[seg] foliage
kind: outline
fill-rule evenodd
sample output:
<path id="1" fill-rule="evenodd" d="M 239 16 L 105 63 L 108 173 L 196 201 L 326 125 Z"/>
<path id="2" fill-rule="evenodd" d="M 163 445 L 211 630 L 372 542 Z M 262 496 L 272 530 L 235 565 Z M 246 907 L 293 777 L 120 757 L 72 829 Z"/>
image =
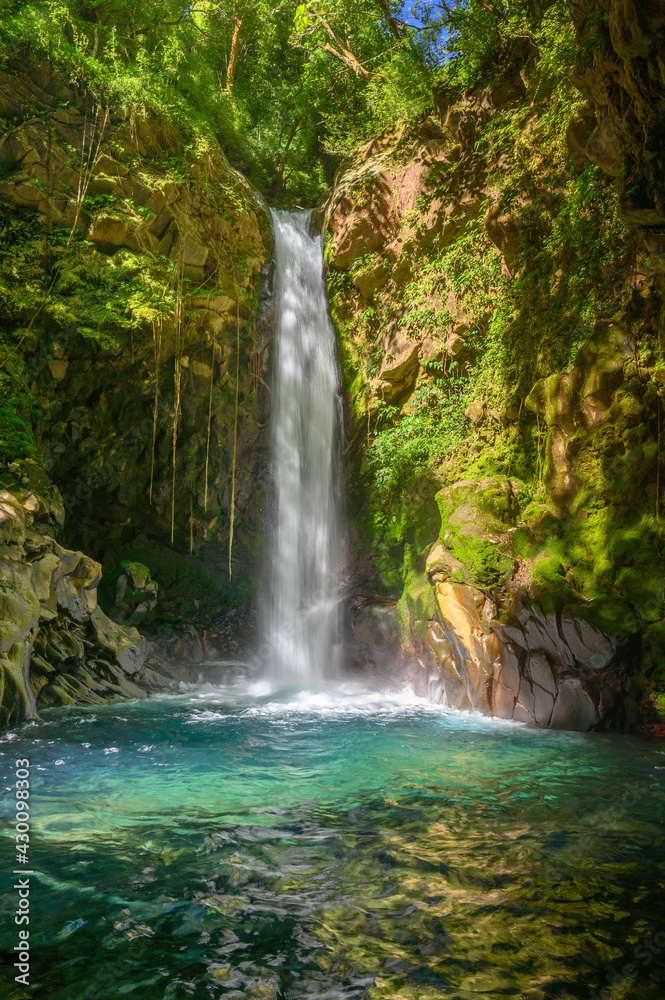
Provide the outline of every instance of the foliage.
<path id="1" fill-rule="evenodd" d="M 430 73 L 407 26 L 394 20 L 400 5 L 392 0 L 322 0 L 296 6 L 284 0 L 200 0 L 193 4 L 180 0 L 141 0 L 130 6 L 118 0 L 1 0 L 0 50 L 49 61 L 54 71 L 67 74 L 76 86 L 89 90 L 101 105 L 118 107 L 135 116 L 154 109 L 191 133 L 199 144 L 213 135 L 221 141 L 229 156 L 272 200 L 289 203 L 318 201 L 330 181 L 340 155 L 396 118 L 418 114 L 429 101 Z"/>
<path id="2" fill-rule="evenodd" d="M 468 380 L 461 377 L 457 379 L 453 377 L 447 380 L 439 379 L 429 383 L 415 393 L 409 405 L 409 412 L 394 426 L 378 430 L 369 454 L 369 462 L 379 494 L 406 496 L 414 487 L 418 480 L 439 464 L 446 453 L 462 441 L 464 434 L 464 401 L 468 388 Z M 385 421 L 383 410 L 379 409 L 376 422 L 380 428 Z M 390 408 L 394 412 L 386 417 L 394 417 L 396 408 Z"/>
<path id="3" fill-rule="evenodd" d="M 12 360 L 4 344 L 0 351 L 0 462 L 10 462 L 20 458 L 38 458 L 31 423 L 35 402 L 31 393 L 27 393 L 20 379 L 20 372 L 12 371 Z"/>
<path id="4" fill-rule="evenodd" d="M 81 336 L 98 350 L 117 353 L 121 343 L 131 339 L 132 331 L 147 328 L 149 324 L 171 318 L 175 300 L 173 262 L 164 258 L 147 267 L 144 258 L 125 249 L 111 256 L 91 252 L 90 244 L 78 234 L 55 227 L 50 234 L 43 232 L 35 217 L 6 214 L 0 234 L 5 248 L 0 263 L 0 427 L 0 460 L 9 462 L 22 457 L 40 458 L 33 428 L 41 414 L 35 388 L 61 356 L 67 341 Z"/>
<path id="5" fill-rule="evenodd" d="M 314 203 L 322 198 L 341 156 L 395 121 L 418 118 L 430 106 L 432 85 L 439 79 L 458 88 L 472 84 L 500 53 L 506 53 L 514 36 L 537 28 L 553 0 L 513 0 L 504 4 L 478 0 L 448 0 L 444 3 L 415 2 L 409 6 L 394 0 L 312 0 L 299 4 L 261 0 L 140 0 L 129 6 L 121 0 L 0 0 L 0 50 L 48 60 L 55 72 L 65 72 L 77 87 L 90 90 L 99 104 L 117 106 L 136 116 L 152 109 L 175 122 L 200 144 L 213 136 L 220 140 L 228 155 L 271 200 L 281 203 Z"/>
<path id="6" fill-rule="evenodd" d="M 419 42 L 424 59 L 432 66 L 438 68 L 440 79 L 459 90 L 475 85 L 488 68 L 494 71 L 510 56 L 511 43 L 519 36 L 534 35 L 542 31 L 543 22 L 556 20 L 560 26 L 569 26 L 569 17 L 560 0 L 462 0 L 441 0 L 434 2 L 427 0 L 416 0 L 410 11 L 420 21 Z"/>

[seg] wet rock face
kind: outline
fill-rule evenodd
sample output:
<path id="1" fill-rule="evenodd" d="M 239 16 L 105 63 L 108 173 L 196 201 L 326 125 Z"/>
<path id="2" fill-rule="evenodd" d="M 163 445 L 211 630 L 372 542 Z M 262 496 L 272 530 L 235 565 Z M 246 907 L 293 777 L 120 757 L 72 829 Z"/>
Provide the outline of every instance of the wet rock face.
<path id="1" fill-rule="evenodd" d="M 362 599 L 349 599 L 342 618 L 345 628 L 345 656 L 347 667 L 352 671 L 388 680 L 394 673 L 395 663 L 400 661 L 403 652 L 395 610 L 395 601 L 388 600 L 380 603 Z"/>
<path id="2" fill-rule="evenodd" d="M 644 707 L 641 636 L 648 620 L 618 595 L 583 602 L 560 575 L 560 569 L 549 560 L 542 579 L 539 547 L 549 534 L 556 546 L 558 522 L 549 509 L 533 503 L 522 482 L 498 476 L 482 480 L 465 480 L 442 489 L 436 497 L 441 517 L 440 538 L 415 560 L 396 608 L 397 627 L 402 645 L 401 659 L 413 664 L 408 675 L 419 692 L 455 708 L 546 727 L 584 730 L 596 727 L 621 728 L 636 726 Z M 558 395 L 548 396 L 554 414 Z"/>
<path id="3" fill-rule="evenodd" d="M 584 730 L 601 725 L 622 727 L 637 723 L 638 717 L 631 675 L 637 675 L 640 659 L 639 634 L 607 634 L 595 622 L 582 620 L 574 609 L 561 613 L 548 613 L 532 603 L 517 599 L 508 613 L 506 622 L 492 623 L 492 650 L 496 655 L 492 678 L 491 701 L 493 715 L 553 728 Z"/>
<path id="4" fill-rule="evenodd" d="M 603 629 L 589 614 L 585 620 L 574 607 L 559 613 L 547 611 L 521 594 L 516 597 L 507 613 L 497 618 L 497 606 L 481 591 L 465 583 L 435 582 L 437 558 L 435 553 L 429 574 L 434 603 L 420 602 L 420 618 L 414 608 L 405 618 L 403 601 L 396 607 L 367 603 L 354 615 L 351 648 L 363 650 L 362 665 L 388 677 L 405 676 L 420 695 L 453 708 L 547 728 L 580 731 L 593 729 L 638 727 L 641 721 L 640 622 L 624 620 L 625 631 Z"/>
<path id="5" fill-rule="evenodd" d="M 420 694 L 454 708 L 546 727 L 576 730 L 638 727 L 644 711 L 644 678 L 642 672 L 642 634 L 649 620 L 618 594 L 582 602 L 550 560 L 536 587 L 543 536 L 556 542 L 560 523 L 547 506 L 535 504 L 521 481 L 497 476 L 481 480 L 464 480 L 442 489 L 436 496 L 441 521 L 438 541 L 412 560 L 401 598 L 389 607 L 365 601 L 353 621 L 353 634 L 364 650 L 364 662 L 378 668 L 384 662 L 383 651 L 387 648 L 400 676 L 406 675 Z M 557 414 L 557 393 L 547 396 L 552 413 Z"/>
<path id="6" fill-rule="evenodd" d="M 623 422 L 632 415 L 622 413 L 621 399 L 617 395 L 625 380 L 625 367 L 630 371 L 630 359 L 634 356 L 635 346 L 630 334 L 618 321 L 598 321 L 594 335 L 578 350 L 568 372 L 553 374 L 535 384 L 525 401 L 526 409 L 538 415 L 548 429 L 545 454 L 544 481 L 554 509 L 562 513 L 571 507 L 578 492 L 580 479 L 585 474 L 578 469 L 580 452 L 595 448 L 605 422 L 611 423 L 618 437 L 624 431 Z M 644 402 L 635 398 L 634 417 L 644 414 Z"/>
<path id="7" fill-rule="evenodd" d="M 497 606 L 481 591 L 464 583 L 434 582 L 431 572 L 428 588 L 435 600 L 420 602 L 419 612 L 404 616 L 403 602 L 378 604 L 366 599 L 352 605 L 347 641 L 348 661 L 351 669 L 361 669 L 385 683 L 400 683 L 406 678 L 420 695 L 455 709 L 547 728 L 575 731 L 639 727 L 641 720 L 640 638 L 638 621 L 627 624 L 632 631 L 605 630 L 592 620 L 580 618 L 574 607 L 561 614 L 549 612 L 520 595 L 515 599 L 508 613 L 496 618 Z"/>
<path id="8" fill-rule="evenodd" d="M 422 337 L 409 328 L 410 305 L 402 296 L 412 278 L 413 248 L 443 247 L 459 237 L 469 220 L 479 217 L 487 193 L 484 186 L 487 171 L 474 158 L 459 133 L 462 121 L 472 132 L 479 121 L 487 120 L 492 108 L 475 95 L 460 102 L 458 94 L 455 108 L 447 108 L 442 121 L 430 117 L 415 130 L 389 129 L 357 150 L 341 167 L 324 210 L 327 264 L 333 275 L 344 276 L 351 288 L 344 301 L 344 321 L 359 331 L 366 309 L 381 317 L 376 330 L 376 352 L 382 356 L 373 384 L 364 387 L 365 399 L 352 401 L 355 410 L 369 410 L 372 424 L 383 406 L 406 407 L 416 390 L 424 365 L 463 358 L 467 331 L 462 301 L 441 301 L 434 290 L 427 305 L 433 310 L 447 309 L 458 318 L 456 330 L 442 345 L 438 338 Z M 443 195 L 436 193 L 438 173 L 461 157 L 469 161 L 469 181 Z M 351 352 L 362 342 L 361 334 L 352 336 Z"/>
<path id="9" fill-rule="evenodd" d="M 534 96 L 544 84 L 536 65 L 461 94 L 438 89 L 434 96 L 437 117 L 367 143 L 341 167 L 326 210 L 332 313 L 340 333 L 348 392 L 352 503 L 370 556 L 359 559 L 359 589 L 399 595 L 394 612 L 403 650 L 411 650 L 422 689 L 457 706 L 554 727 L 632 726 L 640 703 L 649 712 L 644 682 L 653 683 L 640 653 L 640 634 L 661 635 L 664 580 L 659 540 L 661 445 L 665 225 L 663 213 L 664 4 L 629 0 L 577 0 L 571 5 L 580 43 L 576 73 L 584 98 L 570 88 L 570 115 L 552 138 L 561 144 L 556 174 L 535 168 L 528 187 L 516 184 L 509 164 L 520 143 L 495 146 L 494 113 L 523 115 L 524 135 L 539 134 L 541 108 Z M 498 328 L 511 364 L 495 361 L 484 386 L 470 376 L 460 437 L 438 431 L 448 418 L 443 404 L 430 432 L 443 451 L 427 459 L 401 445 L 399 433 L 429 435 L 431 425 L 415 420 L 435 377 L 448 389 L 451 371 L 467 374 L 490 355 Z M 549 238 L 574 192 L 588 191 L 590 180 L 607 194 L 584 234 L 571 225 L 570 259 L 561 266 Z M 474 301 L 470 266 L 464 283 L 448 280 L 459 259 L 468 260 L 472 240 L 459 238 L 468 221 L 481 235 L 474 254 L 488 253 L 495 268 L 487 295 Z M 505 322 L 490 295 L 507 287 L 517 311 Z M 603 258 L 613 226 L 612 265 L 583 273 L 576 263 Z M 543 306 L 523 326 L 517 314 L 532 294 Z M 580 278 L 582 309 L 574 298 L 572 273 Z M 548 288 L 541 301 L 542 276 L 551 264 Z M 632 257 L 633 235 L 622 223 L 638 228 L 639 239 Z M 409 461 L 419 470 L 403 487 Z"/>

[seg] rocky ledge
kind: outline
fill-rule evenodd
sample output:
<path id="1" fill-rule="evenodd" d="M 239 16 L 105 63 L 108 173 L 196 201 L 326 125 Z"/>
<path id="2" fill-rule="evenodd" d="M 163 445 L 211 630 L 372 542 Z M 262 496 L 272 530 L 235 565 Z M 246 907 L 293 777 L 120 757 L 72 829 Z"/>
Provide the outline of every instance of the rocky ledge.
<path id="1" fill-rule="evenodd" d="M 352 609 L 351 639 L 355 662 L 365 670 L 371 668 L 387 678 L 396 679 L 409 681 L 419 695 L 458 710 L 550 728 L 575 731 L 648 728 L 650 717 L 641 665 L 640 621 L 634 618 L 631 632 L 622 628 L 600 627 L 604 609 L 589 608 L 587 617 L 581 616 L 579 606 L 562 609 L 549 608 L 519 593 L 506 612 L 501 612 L 489 596 L 478 588 L 446 579 L 441 546 L 436 544 L 428 561 L 428 573 L 397 602 L 358 601 Z"/>
<path id="2" fill-rule="evenodd" d="M 151 691 L 173 687 L 177 682 L 162 662 L 157 660 L 154 647 L 134 627 L 111 621 L 98 605 L 97 590 L 102 577 L 100 564 L 81 552 L 64 549 L 55 539 L 64 522 L 64 507 L 60 494 L 37 464 L 29 460 L 14 463 L 2 478 L 0 493 L 0 725 L 5 726 L 36 715 L 40 708 L 76 703 L 95 704 L 126 698 L 143 698 Z"/>

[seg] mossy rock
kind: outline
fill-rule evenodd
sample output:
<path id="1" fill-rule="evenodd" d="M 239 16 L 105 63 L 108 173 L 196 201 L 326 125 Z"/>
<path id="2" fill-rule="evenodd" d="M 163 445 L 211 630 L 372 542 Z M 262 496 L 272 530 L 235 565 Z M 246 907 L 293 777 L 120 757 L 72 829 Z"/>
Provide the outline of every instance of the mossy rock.
<path id="1" fill-rule="evenodd" d="M 519 480 L 497 476 L 479 480 L 464 480 L 445 488 L 437 493 L 435 498 L 440 512 L 442 524 L 469 528 L 474 527 L 477 533 L 502 532 L 506 527 L 515 525 L 522 509 L 529 503 L 529 492 L 525 484 Z"/>
<path id="2" fill-rule="evenodd" d="M 663 575 L 659 566 L 652 562 L 648 564 L 628 566 L 620 569 L 616 577 L 615 584 L 618 590 L 636 609 L 645 622 L 654 622 L 662 616 L 665 602 L 663 593 L 664 585 Z"/>
<path id="3" fill-rule="evenodd" d="M 485 589 L 501 588 L 512 575 L 514 567 L 514 554 L 510 540 L 506 536 L 507 529 L 515 525 L 522 508 L 527 505 L 529 496 L 527 488 L 521 481 L 497 476 L 482 480 L 465 480 L 443 489 L 435 495 L 441 517 L 440 537 L 443 545 L 464 568 L 456 582 L 463 582 Z"/>
<path id="4" fill-rule="evenodd" d="M 547 504 L 536 501 L 528 503 L 521 516 L 521 523 L 512 534 L 512 542 L 515 552 L 520 558 L 529 559 L 534 558 L 543 547 L 555 544 L 562 534 L 562 524 Z"/>
<path id="5" fill-rule="evenodd" d="M 0 653 L 6 653 L 17 643 L 21 643 L 35 626 L 39 618 L 40 606 L 32 581 L 31 567 L 27 564 L 15 562 L 2 562 L 0 566 Z"/>
<path id="6" fill-rule="evenodd" d="M 569 421 L 569 414 L 573 407 L 575 395 L 574 379 L 569 375 L 560 373 L 555 373 L 537 382 L 525 400 L 525 408 L 544 417 L 547 426 L 551 427 L 558 423 Z"/>
<path id="7" fill-rule="evenodd" d="M 0 655 L 0 725 L 4 726 L 20 720 L 30 714 L 30 697 L 28 693 L 24 666 L 25 654 L 23 643 L 17 643 L 9 652 Z"/>
<path id="8" fill-rule="evenodd" d="M 403 592 L 396 606 L 396 614 L 401 639 L 406 642 L 410 642 L 414 636 L 424 641 L 429 622 L 436 617 L 436 599 L 425 568 L 424 552 L 417 556 L 414 546 L 407 544 L 405 548 L 404 564 L 406 568 Z"/>
<path id="9" fill-rule="evenodd" d="M 156 610 L 158 616 L 169 615 L 175 618 L 182 617 L 190 619 L 194 614 L 217 618 L 234 604 L 249 603 L 253 595 L 252 579 L 247 572 L 230 581 L 228 577 L 227 552 L 221 546 L 207 549 L 204 558 L 173 550 L 150 538 L 138 536 L 126 550 L 127 562 L 149 568 L 151 579 L 159 585 L 159 604 Z"/>
<path id="10" fill-rule="evenodd" d="M 578 619 L 600 629 L 606 635 L 611 638 L 619 638 L 622 645 L 631 637 L 641 632 L 645 622 L 628 602 L 614 596 L 602 596 L 587 602 L 582 602 L 577 598 L 564 608 Z"/>
<path id="11" fill-rule="evenodd" d="M 532 584 L 533 602 L 545 614 L 557 614 L 567 604 L 574 605 L 579 598 L 578 594 L 561 572 L 563 568 L 556 554 L 552 555 L 545 552 L 531 565 L 533 578 Z"/>
<path id="12" fill-rule="evenodd" d="M 516 480 L 504 480 L 497 477 L 488 482 L 481 490 L 477 491 L 477 503 L 480 510 L 505 525 L 514 525 L 520 513 L 521 505 L 527 495 L 525 485 Z"/>
<path id="13" fill-rule="evenodd" d="M 16 483 L 16 487 L 10 487 L 20 501 L 27 499 L 31 495 L 37 498 L 39 502 L 39 509 L 36 516 L 36 520 L 48 520 L 56 531 L 64 526 L 65 510 L 63 499 L 58 489 L 52 482 L 41 464 L 30 458 L 14 461 L 9 467 L 9 474 Z"/>
<path id="14" fill-rule="evenodd" d="M 510 555 L 505 554 L 490 540 L 481 539 L 460 535 L 455 538 L 454 534 L 451 538 L 451 550 L 456 559 L 464 565 L 464 580 L 459 582 L 465 582 L 479 587 L 483 589 L 494 589 L 501 588 L 512 574 L 514 562 Z"/>
<path id="15" fill-rule="evenodd" d="M 21 546 L 26 538 L 26 519 L 24 510 L 14 496 L 6 491 L 1 491 L 0 496 L 0 544 L 4 546 L 8 545 Z"/>
<path id="16" fill-rule="evenodd" d="M 653 704 L 661 717 L 665 722 L 665 620 L 661 620 L 650 624 L 645 630 L 642 637 L 643 647 L 643 663 L 646 682 Z"/>
<path id="17" fill-rule="evenodd" d="M 152 617 L 158 596 L 158 585 L 151 577 L 149 568 L 141 562 L 128 560 L 124 560 L 103 576 L 105 604 L 113 618 L 135 624 L 147 621 Z"/>

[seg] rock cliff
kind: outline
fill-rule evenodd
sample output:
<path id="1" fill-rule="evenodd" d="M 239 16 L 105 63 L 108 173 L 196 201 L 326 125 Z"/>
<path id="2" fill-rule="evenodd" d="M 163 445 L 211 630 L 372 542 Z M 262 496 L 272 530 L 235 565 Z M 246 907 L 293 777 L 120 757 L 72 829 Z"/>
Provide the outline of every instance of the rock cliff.
<path id="1" fill-rule="evenodd" d="M 563 728 L 634 725 L 654 711 L 664 684 L 653 653 L 662 642 L 663 569 L 660 515 L 660 430 L 663 384 L 660 240 L 656 108 L 663 99 L 657 40 L 663 19 L 625 4 L 574 4 L 578 35 L 560 24 L 535 38 L 515 38 L 491 75 L 466 93 L 435 92 L 436 112 L 415 126 L 384 132 L 343 164 L 324 210 L 333 315 L 340 335 L 348 407 L 351 492 L 356 512 L 357 631 L 367 659 L 376 658 L 366 624 L 368 596 L 377 591 L 394 600 L 392 635 L 412 650 L 416 683 L 457 707 Z M 576 81 L 555 68 L 551 46 L 573 59 L 578 44 Z"/>
<path id="2" fill-rule="evenodd" d="M 254 582 L 266 459 L 266 369 L 269 334 L 262 297 L 271 256 L 271 225 L 265 204 L 214 143 L 188 134 L 155 113 L 144 119 L 100 102 L 82 81 L 73 82 L 43 64 L 8 59 L 0 72 L 0 114 L 7 126 L 0 140 L 0 223 L 4 250 L 0 266 L 1 379 L 0 420 L 5 515 L 16 527 L 2 554 L 5 593 L 3 655 L 5 721 L 32 707 L 78 697 L 89 700 L 104 687 L 112 697 L 118 685 L 129 692 L 139 663 L 114 652 L 117 637 L 97 608 L 97 583 L 104 606 L 122 618 L 115 585 L 127 565 L 140 565 L 159 584 L 157 619 L 203 628 L 216 626 L 227 612 L 247 609 Z M 19 467 L 26 460 L 41 470 L 39 489 L 23 485 Z M 82 602 L 63 605 L 71 580 Z M 231 510 L 235 516 L 230 580 L 228 571 Z M 112 653 L 82 654 L 87 642 Z M 43 512 L 48 491 L 63 498 Z M 60 663 L 78 680 L 62 680 Z M 154 613 L 155 591 L 144 611 Z M 37 517 L 25 504 L 38 504 Z"/>
<path id="3" fill-rule="evenodd" d="M 3 476 L 3 488 L 0 492 L 0 723 L 4 726 L 34 716 L 40 708 L 77 702 L 94 704 L 129 697 L 145 697 L 148 691 L 165 689 L 175 684 L 170 671 L 148 665 L 153 648 L 134 627 L 116 623 L 107 617 L 98 604 L 97 591 L 102 575 L 100 564 L 81 552 L 65 549 L 55 539 L 64 522 L 64 506 L 61 495 L 34 460 L 15 461 Z"/>
<path id="4" fill-rule="evenodd" d="M 347 158 L 322 209 L 331 306 L 339 337 L 347 410 L 355 663 L 366 665 L 399 658 L 417 688 L 456 707 L 562 728 L 636 726 L 665 706 L 661 476 L 664 266 L 662 4 L 611 0 L 575 0 L 571 23 L 552 7 L 535 35 L 510 38 L 490 71 L 470 90 L 435 87 L 430 115 L 386 130 Z M 0 72 L 0 224 L 5 251 L 0 264 L 2 601 L 1 626 L 2 719 L 7 723 L 42 706 L 135 694 L 172 683 L 168 669 L 134 627 L 172 623 L 160 646 L 174 657 L 200 655 L 227 613 L 246 614 L 256 574 L 266 456 L 270 219 L 262 199 L 229 163 L 215 141 L 155 113 L 129 113 L 51 67 L 9 56 Z"/>

